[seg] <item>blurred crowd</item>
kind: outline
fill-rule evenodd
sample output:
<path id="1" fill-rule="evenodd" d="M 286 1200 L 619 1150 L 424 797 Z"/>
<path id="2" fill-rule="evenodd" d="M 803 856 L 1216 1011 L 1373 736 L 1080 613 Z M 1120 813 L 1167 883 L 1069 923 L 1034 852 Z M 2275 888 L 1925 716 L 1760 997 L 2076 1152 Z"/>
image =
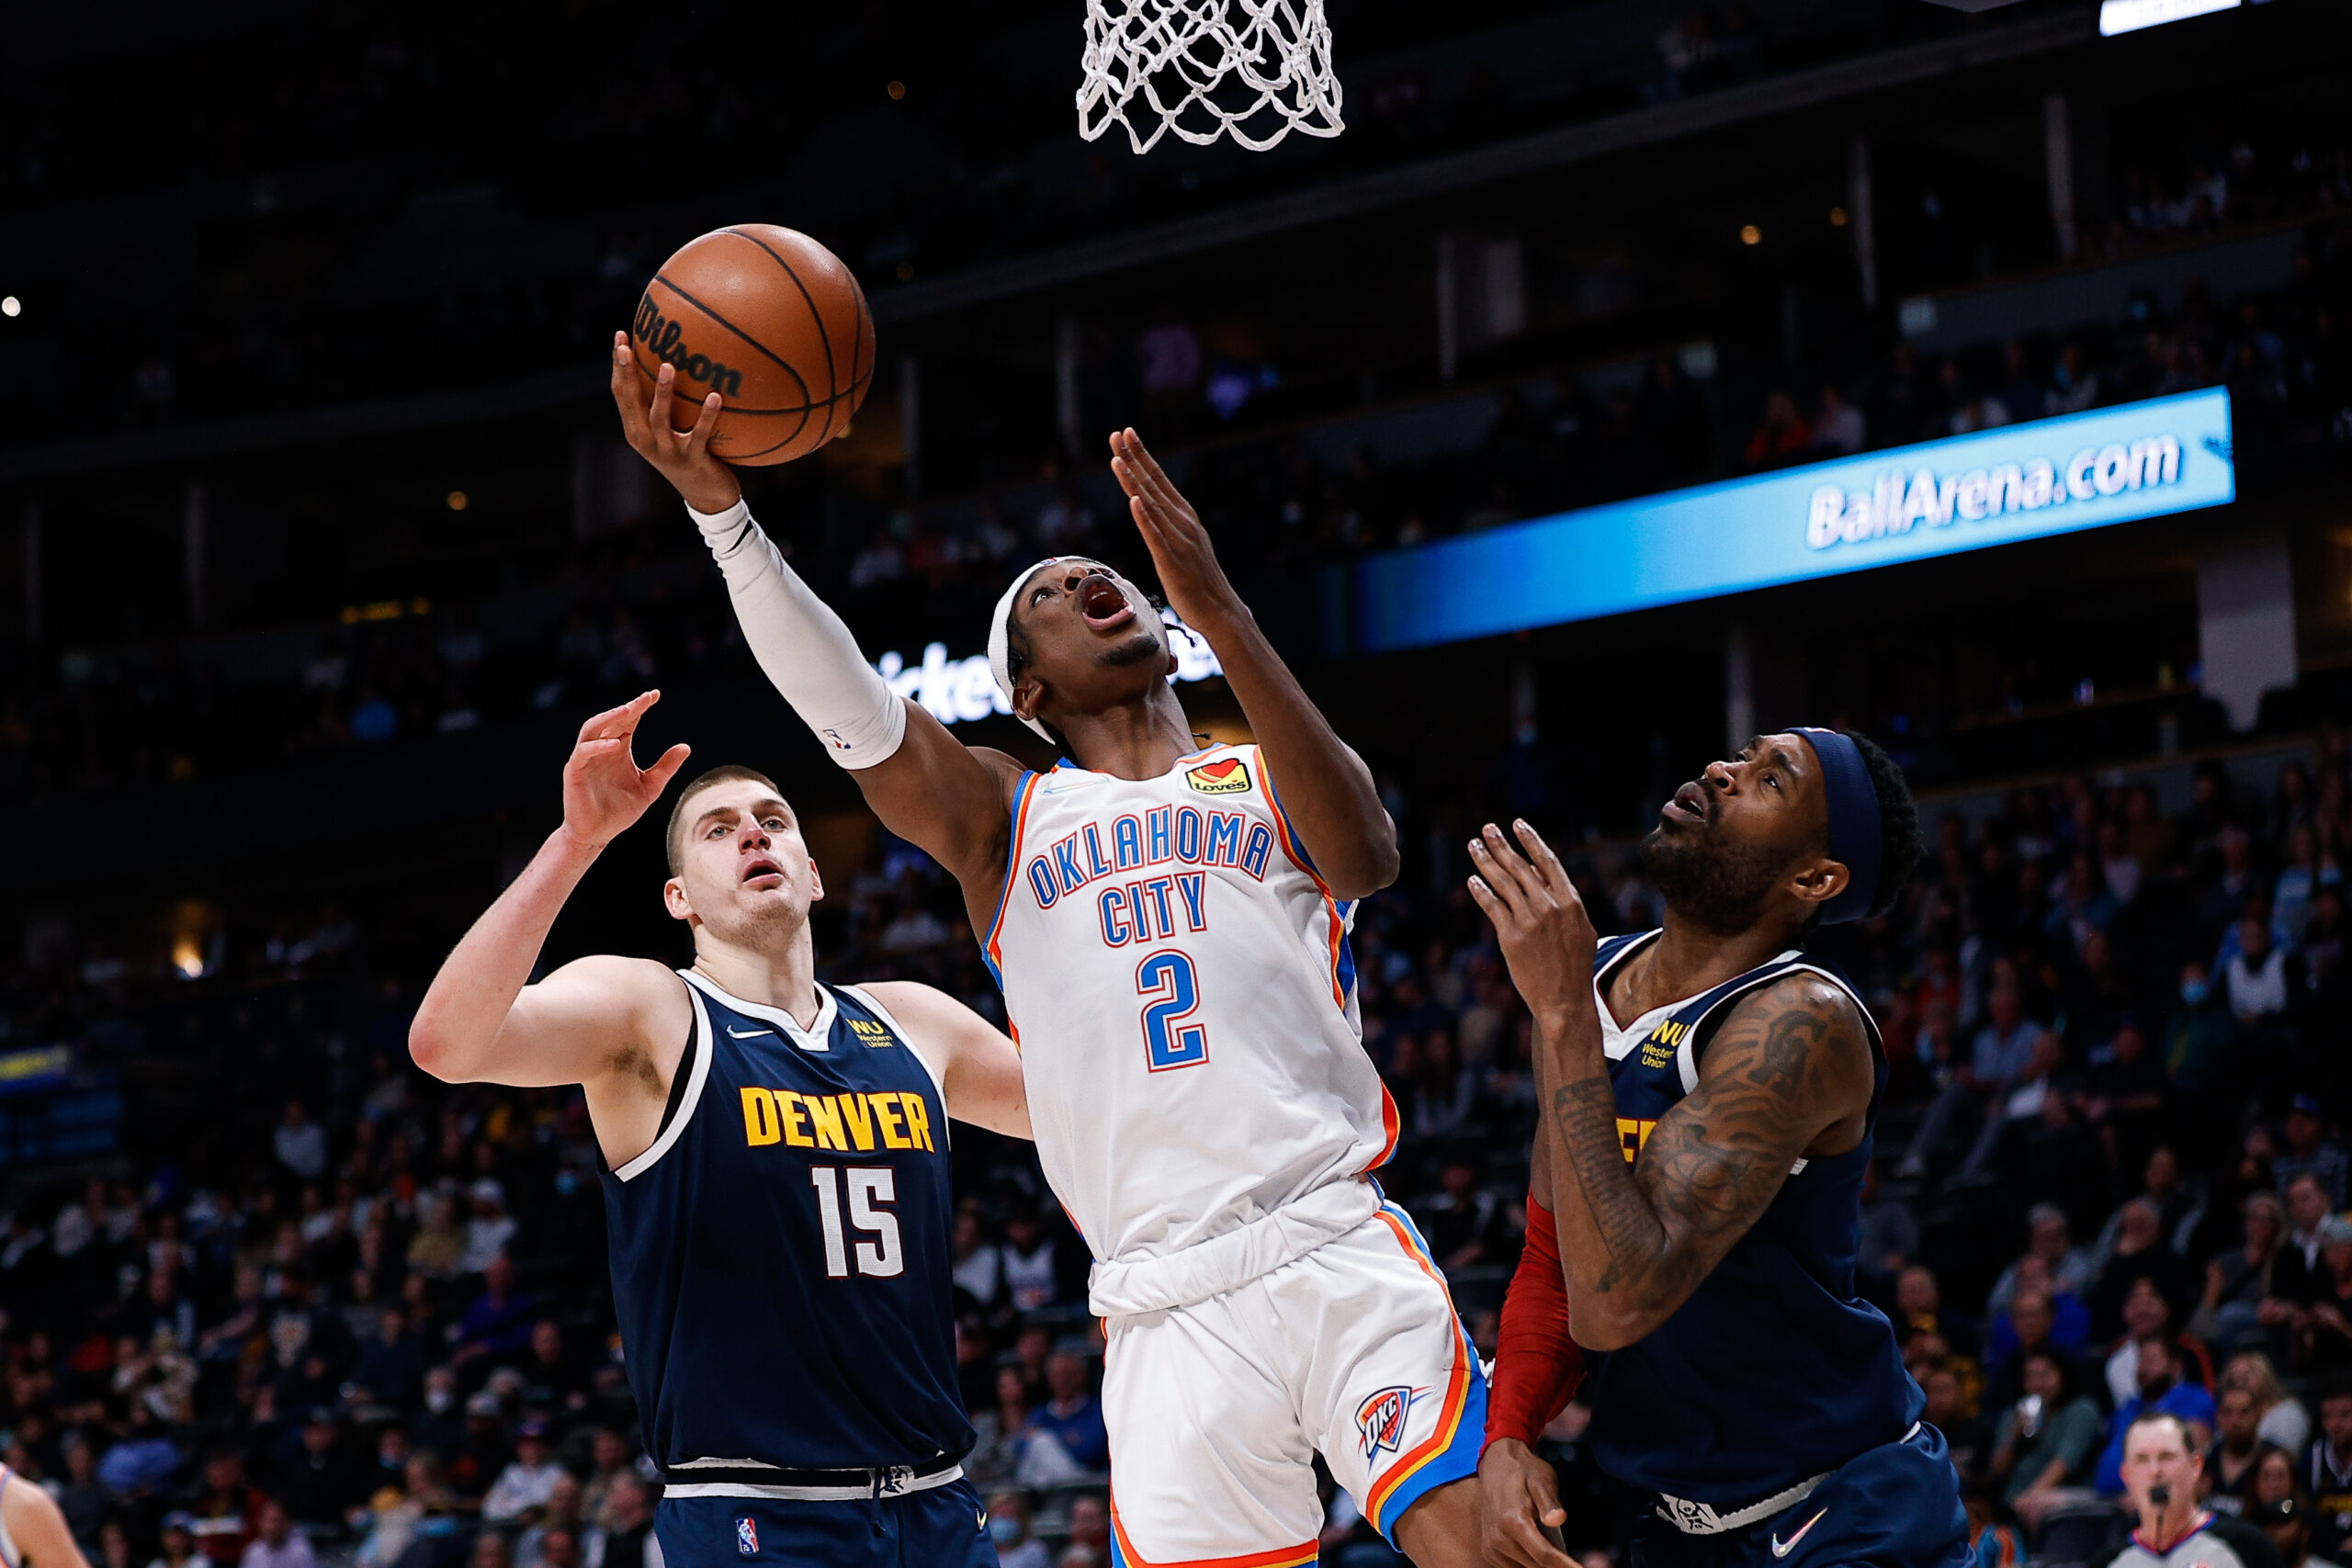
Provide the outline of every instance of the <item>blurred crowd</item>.
<path id="1" fill-rule="evenodd" d="M 1440 13 L 1398 0 L 1363 0 L 1349 8 L 1343 53 L 1366 104 L 1344 139 L 1258 158 L 1228 149 L 1143 161 L 1072 137 L 1066 77 L 1080 51 L 1062 17 L 1033 0 L 828 16 L 820 44 L 798 16 L 730 6 L 656 24 L 612 0 L 579 0 L 557 28 L 454 7 L 309 15 L 288 27 L 267 7 L 229 7 L 106 37 L 65 13 L 20 36 L 7 86 L 19 120 L 0 164 L 0 203 L 21 212 L 96 214 L 74 231 L 136 233 L 140 255 L 104 275 L 135 303 L 119 310 L 77 298 L 71 256 L 34 254 L 20 329 L 0 338 L 0 406 L 28 432 L 79 429 L 92 414 L 135 426 L 447 387 L 452 375 L 493 380 L 581 361 L 629 310 L 668 234 L 737 216 L 713 208 L 752 201 L 823 239 L 877 288 L 1311 182 L 1708 90 L 1772 71 L 1954 29 L 1951 19 L 1849 0 L 1777 6 L 1764 26 L 1739 5 L 1696 6 L 1654 51 L 1639 28 L 1616 42 L 1555 33 L 1544 70 L 1511 69 L 1507 31 L 1546 9 L 1527 0 L 1466 0 Z M 69 361 L 95 395 L 67 425 L 40 390 Z M 498 139 L 471 133 L 481 104 L 530 105 Z M 1428 46 L 1489 33 L 1469 71 Z M 232 79 L 266 85 L 227 96 L 191 90 L 189 83 Z M 117 104 L 107 125 L 88 126 L 81 105 Z M 414 343 L 464 344 L 463 354 L 414 355 Z"/>
<path id="2" fill-rule="evenodd" d="M 1195 442 L 1175 464 L 1243 592 L 1279 592 L 1318 563 L 1755 468 L 1822 459 L 2217 384 L 2230 387 L 2239 454 L 2352 439 L 2352 225 L 2314 225 L 2283 290 L 2219 301 L 2193 281 L 2170 309 L 2143 294 L 2121 321 L 1932 355 L 1898 342 L 1872 371 L 1772 389 L 1745 439 L 1724 423 L 1722 389 L 1662 355 L 1604 384 L 1560 374 L 1498 384 L 1484 434 L 1467 449 L 1385 462 L 1370 446 L 1334 459 L 1297 426 L 1269 435 Z M 660 679 L 751 670 L 718 582 L 689 532 L 661 505 L 645 528 L 584 542 L 545 580 L 492 601 L 397 604 L 359 611 L 233 681 L 200 638 L 69 651 L 52 662 L 21 666 L 0 695 L 0 800 L 209 776 L 294 755 L 413 742 L 631 693 Z M 919 661 L 919 638 L 979 627 L 1006 572 L 1044 553 L 1094 553 L 1139 570 L 1145 564 L 1104 473 L 1056 457 L 978 492 L 922 504 L 892 503 L 791 470 L 772 478 L 754 501 L 772 535 L 794 542 L 796 566 L 845 615 L 873 656 L 893 649 Z M 1093 412 L 1178 428 L 1258 375 L 1172 315 L 1146 331 L 1135 350 L 1135 381 Z"/>
<path id="3" fill-rule="evenodd" d="M 2186 809 L 2165 812 L 2151 784 L 2125 776 L 2016 790 L 1989 816 L 1936 819 L 1921 874 L 1893 912 L 1822 944 L 1852 972 L 1883 1026 L 1893 1070 L 1863 1219 L 1861 1289 L 1887 1310 L 1966 1478 L 1980 1525 L 2050 1562 L 2086 1561 L 2114 1521 L 2116 1438 L 2140 1409 L 2177 1410 L 2209 1445 L 2216 1507 L 2251 1511 L 2288 1499 L 2323 1557 L 2352 1533 L 2352 1168 L 2341 1134 L 2352 1100 L 2344 865 L 2352 831 L 2352 747 L 2332 731 L 2254 789 L 2217 761 L 2199 764 Z M 0 1223 L 0 1459 L 57 1495 L 95 1563 L 303 1568 L 311 1556 L 389 1568 L 644 1568 L 650 1499 L 609 1310 L 595 1151 L 577 1093 L 443 1087 L 409 1067 L 401 1045 L 420 976 L 388 973 L 351 918 L 333 908 L 243 935 L 207 983 L 170 981 L 162 954 L 78 961 L 62 941 L 46 976 L 12 979 L 11 996 L 48 995 L 57 1032 L 121 1066 L 132 1085 L 130 1151 L 68 1171 L 17 1170 Z M 1522 1239 L 1526 1145 L 1534 1122 L 1528 1017 L 1435 829 L 1475 806 L 1385 785 L 1408 854 L 1399 884 L 1363 905 L 1354 938 L 1368 1047 L 1399 1104 L 1404 1137 L 1383 1181 L 1419 1218 L 1485 1350 Z M 956 1138 L 958 1360 L 980 1441 L 970 1461 L 1011 1563 L 1086 1568 L 1104 1562 L 1099 1337 L 1083 1306 L 1086 1258 L 1023 1145 L 968 1131 Z M 1000 1014 L 955 886 L 925 855 L 885 838 L 818 929 L 828 976 L 920 977 Z M 1631 844 L 1589 841 L 1575 871 L 1602 930 L 1645 928 L 1660 909 Z M 1587 1545 L 1610 1550 L 1611 1499 L 1584 1448 L 1575 1404 L 1551 1434 Z M 1331 1496 L 1329 1562 L 1388 1562 L 1344 1495 Z"/>

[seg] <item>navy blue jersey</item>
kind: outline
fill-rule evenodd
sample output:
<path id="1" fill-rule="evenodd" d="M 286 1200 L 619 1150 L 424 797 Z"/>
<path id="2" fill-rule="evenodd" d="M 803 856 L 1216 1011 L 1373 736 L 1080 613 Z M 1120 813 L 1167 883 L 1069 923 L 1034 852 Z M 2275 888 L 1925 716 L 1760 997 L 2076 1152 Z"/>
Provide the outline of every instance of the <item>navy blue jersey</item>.
<path id="1" fill-rule="evenodd" d="M 944 1453 L 960 1458 L 975 1439 L 957 1391 L 954 1348 L 948 1130 L 942 1088 L 886 1012 L 856 988 L 819 987 L 820 1012 L 806 1032 L 784 1010 L 733 998 L 699 975 L 684 972 L 695 1023 L 658 1138 L 644 1153 L 604 1178 L 616 1307 L 648 1453 L 676 1481 L 718 1460 L 807 1470 L 918 1465 Z"/>
<path id="2" fill-rule="evenodd" d="M 1635 1485 L 1709 1505 L 1743 1505 L 1843 1465 L 1868 1449 L 1901 1440 L 1922 1411 L 1924 1396 L 1905 1368 L 1890 1322 L 1853 1291 L 1861 1185 L 1873 1144 L 1869 1129 L 1856 1147 L 1841 1155 L 1801 1161 L 1763 1213 L 1674 1314 L 1638 1343 L 1597 1359 L 1590 1433 L 1602 1469 Z M 1849 982 L 1832 965 L 1792 951 L 1701 995 L 1650 1014 L 1607 1043 L 1625 1157 L 1633 1161 L 1655 1123 L 1696 1086 L 1706 1044 L 1738 998 L 1792 972 L 1814 972 L 1852 994 Z M 1659 933 L 1607 939 L 1596 953 L 1596 985 L 1605 994 L 1608 974 Z M 1870 1118 L 1873 1121 L 1888 1068 L 1874 1023 L 1857 997 L 1877 1068 Z"/>

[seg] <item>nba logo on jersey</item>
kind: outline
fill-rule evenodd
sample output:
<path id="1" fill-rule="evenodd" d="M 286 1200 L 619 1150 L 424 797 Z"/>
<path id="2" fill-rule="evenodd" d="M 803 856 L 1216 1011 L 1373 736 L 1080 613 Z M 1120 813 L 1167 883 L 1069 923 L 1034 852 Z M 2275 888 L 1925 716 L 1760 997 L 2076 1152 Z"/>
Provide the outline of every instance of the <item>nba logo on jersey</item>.
<path id="1" fill-rule="evenodd" d="M 751 1516 L 742 1516 L 736 1520 L 736 1530 L 739 1553 L 747 1556 L 756 1555 L 759 1550 L 755 1520 Z"/>
<path id="2" fill-rule="evenodd" d="M 1396 1451 L 1400 1448 L 1408 1407 L 1419 1391 L 1401 1386 L 1377 1391 L 1359 1405 L 1355 1417 L 1367 1460 L 1382 1450 Z"/>

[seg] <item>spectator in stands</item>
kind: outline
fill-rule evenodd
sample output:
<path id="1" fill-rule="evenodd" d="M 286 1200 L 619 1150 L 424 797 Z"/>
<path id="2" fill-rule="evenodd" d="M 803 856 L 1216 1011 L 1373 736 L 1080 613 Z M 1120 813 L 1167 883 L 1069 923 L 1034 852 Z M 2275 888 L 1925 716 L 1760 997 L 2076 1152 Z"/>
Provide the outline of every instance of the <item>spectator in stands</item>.
<path id="1" fill-rule="evenodd" d="M 2237 1249 L 2218 1254 L 2207 1262 L 2203 1296 L 2191 1323 L 2191 1330 L 2216 1344 L 2225 1353 L 2263 1337 L 2267 1325 L 2278 1318 L 2266 1314 L 2266 1303 L 2272 1300 L 2287 1231 L 2285 1209 L 2274 1192 L 2259 1190 L 2247 1194 L 2242 1204 L 2242 1244 Z"/>
<path id="2" fill-rule="evenodd" d="M 2071 1226 L 2064 1211 L 2052 1202 L 2037 1203 L 2028 1213 L 2029 1239 L 2027 1252 L 2008 1266 L 1997 1279 L 1987 1301 L 1987 1315 L 1998 1315 L 2020 1283 L 2021 1271 L 2031 1268 L 2027 1259 L 2038 1260 L 2060 1312 L 2064 1312 L 2062 1296 L 2080 1297 L 2092 1284 L 2095 1272 L 2089 1257 L 2071 1243 Z"/>
<path id="3" fill-rule="evenodd" d="M 191 1504 L 195 1535 L 201 1552 L 217 1565 L 239 1563 L 246 1547 L 259 1533 L 266 1496 L 247 1483 L 243 1452 L 232 1438 L 215 1447 L 205 1461 L 201 1484 Z"/>
<path id="4" fill-rule="evenodd" d="M 516 1431 L 514 1457 L 498 1475 L 482 1501 L 482 1517 L 487 1523 L 506 1524 L 520 1521 L 528 1512 L 545 1507 L 566 1472 L 552 1457 L 546 1423 L 536 1419 L 524 1422 Z"/>
<path id="5" fill-rule="evenodd" d="M 1051 1560 L 1045 1545 L 1033 1536 L 1031 1509 L 1026 1493 L 1008 1489 L 990 1495 L 987 1505 L 989 1535 L 995 1543 L 1000 1568 L 1049 1568 Z"/>
<path id="6" fill-rule="evenodd" d="M 67 1438 L 63 1448 L 66 1473 L 64 1481 L 53 1495 L 74 1540 L 85 1555 L 96 1557 L 98 1551 L 98 1532 L 113 1502 L 110 1494 L 97 1478 L 97 1451 L 87 1438 L 78 1434 Z"/>
<path id="7" fill-rule="evenodd" d="M 263 1506 L 258 1532 L 243 1551 L 239 1568 L 318 1568 L 309 1540 L 295 1529 L 288 1509 L 274 1500 Z"/>
<path id="8" fill-rule="evenodd" d="M 2305 1490 L 2314 1507 L 2313 1536 L 2315 1547 L 2329 1556 L 2339 1556 L 2345 1544 L 2352 1539 L 2352 1377 L 2339 1371 L 2319 1387 L 2320 1431 L 2296 1468 L 2295 1481 Z"/>
<path id="9" fill-rule="evenodd" d="M 299 1526 L 329 1530 L 339 1530 L 345 1510 L 363 1498 L 363 1483 L 342 1439 L 341 1426 L 333 1409 L 321 1405 L 307 1413 L 300 1431 L 299 1448 L 289 1461 L 280 1465 L 277 1477 L 277 1497 Z"/>
<path id="10" fill-rule="evenodd" d="M 1825 455 L 1850 456 L 1863 450 L 1867 441 L 1867 422 L 1862 412 L 1846 400 L 1835 384 L 1823 383 L 1818 394 L 1819 413 L 1814 427 L 1816 449 Z"/>
<path id="11" fill-rule="evenodd" d="M 2135 1398 L 2117 1409 L 2110 1420 L 2109 1442 L 2099 1460 L 2095 1483 L 2100 1492 L 2112 1495 L 2123 1491 L 2121 1470 L 2125 1457 L 2126 1438 L 2134 1422 L 2157 1415 L 2177 1416 L 2188 1431 L 2191 1453 L 2200 1455 L 2210 1442 L 2215 1418 L 2212 1397 L 2205 1389 L 2182 1380 L 2180 1350 L 2168 1337 L 2154 1334 L 2138 1341 L 2140 1369 Z"/>
<path id="12" fill-rule="evenodd" d="M 2257 1432 L 2263 1443 L 2299 1456 L 2309 1440 L 2311 1423 L 2306 1408 L 2285 1390 L 2270 1359 L 2260 1352 L 2246 1352 L 2232 1357 L 2223 1368 L 2217 1385 L 2222 1391 L 2242 1388 L 2252 1393 L 2257 1413 Z"/>
<path id="13" fill-rule="evenodd" d="M 2278 1552 L 2284 1568 L 2338 1568 L 2330 1560 L 2315 1556 L 2311 1550 L 2312 1518 L 2310 1506 L 2290 1496 L 2257 1507 L 2251 1516 Z"/>
<path id="14" fill-rule="evenodd" d="M 1180 440 L 1192 430 L 1195 421 L 1204 359 L 1201 339 L 1191 327 L 1177 318 L 1171 306 L 1164 302 L 1156 309 L 1154 323 L 1138 337 L 1136 347 L 1137 371 L 1146 423 Z"/>
<path id="15" fill-rule="evenodd" d="M 1051 1440 L 1078 1472 L 1096 1474 L 1109 1469 L 1107 1432 L 1100 1401 L 1090 1392 L 1086 1360 L 1071 1349 L 1057 1349 L 1048 1359 L 1045 1368 L 1050 1398 L 1029 1416 L 1023 1468 L 1024 1474 L 1032 1469 L 1028 1461 L 1045 1440 Z"/>
<path id="16" fill-rule="evenodd" d="M 424 1347 L 409 1330 L 405 1313 L 398 1306 L 389 1306 L 377 1315 L 378 1335 L 363 1348 L 352 1371 L 353 1393 L 357 1399 L 404 1409 L 415 1405 L 421 1394 L 424 1376 Z"/>
<path id="17" fill-rule="evenodd" d="M 2352 1220 L 2333 1213 L 2321 1224 L 2322 1269 L 2299 1323 L 2299 1366 L 2306 1374 L 2320 1375 L 2352 1363 Z"/>
<path id="18" fill-rule="evenodd" d="M 2179 1005 L 2167 1021 L 2161 1056 L 2167 1078 L 2177 1092 L 2193 1096 L 2214 1087 L 2237 1034 L 2237 1024 L 2226 997 L 2211 984 L 2209 968 L 2201 960 L 2190 959 L 2180 965 L 2178 987 Z"/>
<path id="19" fill-rule="evenodd" d="M 1001 1255 L 998 1248 L 987 1243 L 985 1229 L 977 1209 L 967 1206 L 959 1209 L 953 1235 L 954 1259 L 952 1276 L 955 1286 L 969 1295 L 974 1305 L 985 1312 L 996 1306 L 1002 1282 Z"/>
<path id="20" fill-rule="evenodd" d="M 2325 1245 L 2324 1231 L 2332 1212 L 2329 1193 L 2316 1174 L 2307 1171 L 2290 1179 L 2284 1186 L 2287 1215 L 2291 1226 L 2272 1273 L 2271 1297 L 2276 1301 L 2299 1306 L 2317 1299 L 2327 1277 L 2323 1254 Z"/>
<path id="21" fill-rule="evenodd" d="M 560 1466 L 537 1520 L 516 1537 L 514 1547 L 515 1568 L 567 1568 L 549 1560 L 548 1547 L 551 1536 L 566 1537 L 576 1553 L 580 1537 L 586 1526 L 582 1505 L 583 1489 L 581 1481 L 568 1470 Z"/>
<path id="22" fill-rule="evenodd" d="M 460 1365 L 481 1357 L 512 1357 L 526 1348 L 537 1314 L 537 1302 L 515 1292 L 513 1263 L 503 1253 L 492 1255 L 482 1271 L 483 1289 L 458 1321 L 453 1361 Z"/>
<path id="23" fill-rule="evenodd" d="M 1801 415 L 1792 398 L 1785 389 L 1774 389 L 1766 397 L 1761 422 L 1750 435 L 1745 448 L 1745 466 L 1751 470 L 1781 467 L 1808 458 L 1815 440 L 1813 426 Z"/>
<path id="24" fill-rule="evenodd" d="M 2001 1499 L 2037 1532 L 2043 1514 L 2063 1502 L 2078 1499 L 2087 1487 L 2101 1439 L 2101 1419 L 2097 1403 L 2078 1389 L 2074 1369 L 2064 1357 L 2045 1348 L 2026 1352 L 2022 1358 L 2021 1395 L 2003 1410 L 1996 1429 L 1988 1473 L 2001 1485 Z"/>
<path id="25" fill-rule="evenodd" d="M 1011 1481 L 1016 1475 L 1031 1415 L 1026 1381 L 1019 1365 L 1002 1365 L 997 1369 L 994 1381 L 995 1401 L 993 1407 L 974 1412 L 971 1417 L 977 1435 L 976 1444 L 965 1460 L 965 1468 L 980 1486 Z"/>
<path id="26" fill-rule="evenodd" d="M 2121 1315 L 2122 1333 L 2113 1338 L 2113 1349 L 2106 1356 L 2104 1382 L 2109 1404 L 2120 1405 L 2128 1402 L 2138 1391 L 2138 1338 L 2154 1334 L 2170 1337 L 2178 1348 L 2194 1381 L 2204 1382 L 2209 1371 L 2200 1341 L 2177 1332 L 2170 1299 L 2144 1276 L 2136 1281 L 2126 1296 Z"/>
<path id="27" fill-rule="evenodd" d="M 1109 1518 L 1103 1499 L 1088 1493 L 1071 1500 L 1069 1527 L 1069 1544 L 1057 1562 L 1057 1568 L 1103 1568 L 1112 1562 Z"/>
<path id="28" fill-rule="evenodd" d="M 2347 1184 L 2352 1182 L 2352 1161 L 2340 1143 L 2325 1138 L 2322 1106 L 2316 1096 L 2301 1092 L 2293 1097 L 2282 1128 L 2287 1147 L 2273 1159 L 2273 1173 L 2282 1191 L 2297 1178 L 2308 1173 L 2319 1181 L 2332 1211 L 2342 1211 L 2347 1204 Z"/>
<path id="29" fill-rule="evenodd" d="M 2155 1202 L 2143 1196 L 2122 1204 L 2115 1241 L 2087 1299 L 2093 1338 L 2109 1341 L 2123 1329 L 2123 1304 L 2134 1287 L 2146 1282 L 2165 1300 L 2177 1299 L 2186 1292 L 2177 1260 L 2162 1235 L 2160 1212 Z"/>
<path id="30" fill-rule="evenodd" d="M 306 1106 L 298 1099 L 289 1099 L 284 1106 L 281 1123 L 275 1134 L 274 1145 L 277 1161 L 298 1178 L 314 1181 L 325 1172 L 328 1152 L 323 1130 L 310 1118 Z"/>
<path id="31" fill-rule="evenodd" d="M 603 1542 L 594 1568 L 661 1568 L 658 1545 L 653 1539 L 651 1505 L 644 1483 L 632 1473 L 616 1477 L 607 1490 L 602 1522 Z"/>
<path id="32" fill-rule="evenodd" d="M 2258 1408 L 2254 1395 L 2245 1388 L 2223 1389 L 2216 1403 L 2216 1438 L 2204 1459 L 2204 1472 L 2210 1486 L 2209 1506 L 2225 1512 L 2249 1516 L 2255 1510 L 2254 1485 L 2259 1462 L 2266 1452 L 2278 1451 L 2261 1441 L 2258 1430 Z"/>
<path id="33" fill-rule="evenodd" d="M 488 1273 L 494 1260 L 502 1258 L 515 1233 L 515 1223 L 507 1212 L 504 1186 L 494 1178 L 484 1177 L 476 1180 L 468 1190 L 473 1212 L 466 1230 L 466 1246 L 458 1269 L 463 1274 Z"/>
<path id="34" fill-rule="evenodd" d="M 1054 1304 L 1060 1297 L 1058 1239 L 1047 1230 L 1036 1212 L 1025 1209 L 1013 1214 L 1006 1225 L 1006 1238 L 1001 1247 L 1002 1272 L 1011 1306 L 1017 1312 L 1031 1312 Z"/>
<path id="35" fill-rule="evenodd" d="M 1490 1245 L 1498 1241 L 1503 1219 L 1501 1200 L 1491 1188 L 1480 1187 L 1478 1167 L 1468 1158 L 1447 1159 L 1441 1172 L 1442 1190 L 1428 1204 L 1422 1226 L 1432 1253 L 1448 1274 L 1487 1260 Z"/>

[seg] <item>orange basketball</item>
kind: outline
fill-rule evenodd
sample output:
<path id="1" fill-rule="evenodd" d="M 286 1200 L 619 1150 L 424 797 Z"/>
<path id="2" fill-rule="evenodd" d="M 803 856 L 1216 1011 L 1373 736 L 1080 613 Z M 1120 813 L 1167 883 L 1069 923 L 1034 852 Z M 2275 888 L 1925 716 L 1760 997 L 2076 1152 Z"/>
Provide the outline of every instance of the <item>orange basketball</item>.
<path id="1" fill-rule="evenodd" d="M 710 450 L 731 464 L 759 466 L 782 463 L 811 453 L 845 430 L 870 387 L 876 358 L 876 334 L 863 292 L 850 270 L 825 247 L 805 234 L 775 225 L 743 223 L 694 239 L 667 260 L 645 290 L 631 328 L 632 357 L 650 394 L 660 361 L 676 367 L 672 420 L 680 431 L 695 423 L 704 397 L 717 389 L 724 400 Z"/>

